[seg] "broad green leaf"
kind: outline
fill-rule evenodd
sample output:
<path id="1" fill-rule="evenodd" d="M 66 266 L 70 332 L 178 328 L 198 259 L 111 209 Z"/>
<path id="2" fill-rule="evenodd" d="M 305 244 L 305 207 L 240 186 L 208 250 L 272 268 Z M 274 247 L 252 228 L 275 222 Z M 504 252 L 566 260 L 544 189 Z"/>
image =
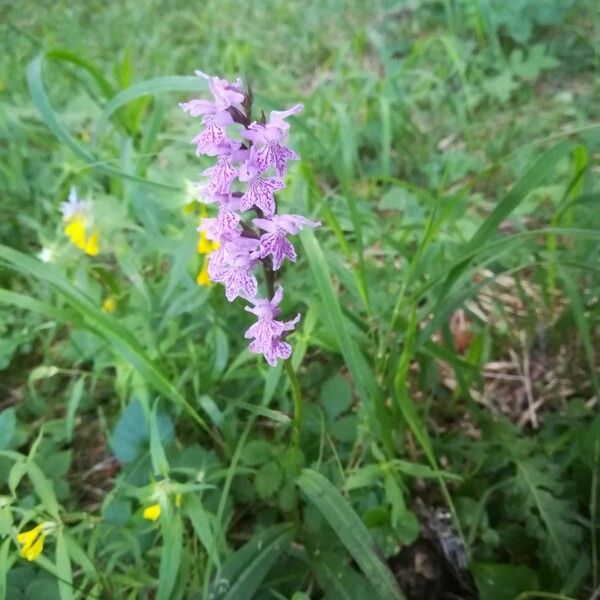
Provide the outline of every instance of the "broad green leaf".
<path id="1" fill-rule="evenodd" d="M 281 468 L 276 461 L 269 461 L 258 470 L 255 477 L 255 485 L 257 493 L 262 499 L 266 499 L 274 495 L 280 487 L 283 481 L 283 473 Z"/>
<path id="2" fill-rule="evenodd" d="M 297 484 L 311 502 L 322 514 L 375 589 L 382 600 L 402 599 L 403 596 L 394 577 L 385 563 L 380 557 L 380 552 L 365 525 L 351 507 L 347 501 L 327 479 L 315 471 L 306 468 L 297 479 Z"/>
<path id="3" fill-rule="evenodd" d="M 270 443 L 264 440 L 252 440 L 246 444 L 240 456 L 240 462 L 245 465 L 254 467 L 262 465 L 268 461 L 273 455 L 273 449 Z"/>
<path id="4" fill-rule="evenodd" d="M 348 380 L 338 375 L 327 380 L 323 385 L 320 395 L 320 400 L 326 413 L 332 420 L 349 409 L 352 401 L 352 392 Z"/>
<path id="5" fill-rule="evenodd" d="M 516 565 L 487 563 L 472 563 L 472 569 L 473 575 L 481 598 L 492 600 L 504 600 L 510 598 L 516 598 L 521 592 L 538 590 L 539 583 L 535 572 L 526 567 Z"/>
<path id="6" fill-rule="evenodd" d="M 372 586 L 366 578 L 346 564 L 343 556 L 330 552 L 319 552 L 317 556 L 312 557 L 311 564 L 320 587 L 324 591 L 326 600 L 363 600 L 374 597 L 376 593 Z"/>
<path id="7" fill-rule="evenodd" d="M 133 398 L 121 415 L 111 436 L 110 445 L 118 460 L 124 463 L 132 462 L 142 450 L 147 450 L 152 438 L 151 426 L 148 422 L 141 401 Z M 162 411 L 156 413 L 155 423 L 157 440 L 166 445 L 172 441 L 174 433 L 174 426 L 169 416 Z"/>

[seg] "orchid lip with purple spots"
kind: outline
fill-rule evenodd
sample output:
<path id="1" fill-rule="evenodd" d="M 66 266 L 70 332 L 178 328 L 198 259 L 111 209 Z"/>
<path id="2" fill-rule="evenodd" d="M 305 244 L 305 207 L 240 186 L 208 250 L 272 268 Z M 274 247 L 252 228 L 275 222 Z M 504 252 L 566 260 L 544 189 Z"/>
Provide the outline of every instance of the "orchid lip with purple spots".
<path id="1" fill-rule="evenodd" d="M 268 120 L 252 121 L 252 92 L 243 90 L 243 82 L 239 78 L 232 82 L 196 70 L 196 75 L 206 80 L 213 100 L 195 99 L 180 104 L 181 108 L 192 117 L 199 117 L 203 128 L 193 139 L 197 154 L 216 157 L 216 163 L 201 174 L 207 179 L 203 185 L 194 184 L 201 203 L 218 205 L 217 216 L 203 218 L 199 228 L 209 240 L 218 243 L 218 248 L 209 255 L 208 272 L 210 280 L 224 284 L 226 297 L 230 302 L 239 296 L 250 303 L 244 308 L 258 319 L 245 333 L 250 351 L 263 355 L 269 365 L 276 366 L 278 359 L 287 360 L 293 349 L 286 339 L 300 320 L 300 314 L 288 321 L 278 320 L 284 287 L 279 286 L 273 291 L 273 278 L 285 259 L 295 263 L 297 256 L 293 244 L 288 238 L 306 227 L 319 227 L 319 223 L 298 215 L 278 214 L 277 192 L 285 188 L 285 178 L 290 161 L 300 159 L 287 145 L 290 126 L 286 119 L 304 110 L 300 103 L 285 111 L 271 111 Z M 267 287 L 272 293 L 272 298 L 258 297 L 258 281 L 253 271 L 260 265 L 264 268 Z M 244 215 L 248 211 L 253 211 L 255 215 Z"/>

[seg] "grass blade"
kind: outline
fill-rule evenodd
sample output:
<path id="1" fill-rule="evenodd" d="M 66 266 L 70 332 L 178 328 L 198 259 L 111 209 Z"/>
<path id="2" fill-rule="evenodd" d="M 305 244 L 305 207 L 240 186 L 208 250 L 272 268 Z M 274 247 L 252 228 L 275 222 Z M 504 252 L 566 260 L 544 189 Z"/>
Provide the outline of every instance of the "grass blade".
<path id="1" fill-rule="evenodd" d="M 56 535 L 56 570 L 58 577 L 58 587 L 61 600 L 73 600 L 73 582 L 71 564 L 67 547 L 63 532 L 59 529 Z"/>
<path id="2" fill-rule="evenodd" d="M 224 579 L 231 583 L 223 600 L 251 600 L 271 568 L 278 560 L 289 545 L 293 537 L 293 532 L 289 525 L 279 525 L 270 528 L 256 535 L 233 555 L 223 566 L 217 585 Z"/>
<path id="3" fill-rule="evenodd" d="M 180 187 L 159 182 L 149 181 L 107 165 L 100 161 L 73 137 L 60 121 L 50 102 L 45 89 L 42 76 L 43 55 L 41 53 L 31 61 L 27 68 L 27 80 L 32 100 L 45 123 L 55 136 L 77 156 L 93 168 L 108 175 L 119 177 L 145 185 L 172 191 L 180 191 Z"/>
<path id="4" fill-rule="evenodd" d="M 156 596 L 157 600 L 169 600 L 178 578 L 179 569 L 181 564 L 183 540 L 183 526 L 180 515 L 176 513 L 171 515 L 161 523 L 161 528 L 163 539 L 163 546 L 159 570 L 159 583 Z"/>
<path id="5" fill-rule="evenodd" d="M 298 486 L 321 513 L 331 526 L 341 541 L 360 567 L 379 595 L 382 600 L 402 599 L 403 596 L 394 577 L 388 567 L 379 556 L 379 552 L 367 528 L 345 499 L 327 479 L 315 471 L 306 468 L 297 479 Z"/>
<path id="6" fill-rule="evenodd" d="M 351 374 L 359 396 L 370 410 L 373 423 L 387 449 L 392 453 L 391 429 L 388 411 L 385 407 L 373 372 L 360 350 L 356 342 L 352 339 L 335 293 L 332 286 L 330 273 L 322 251 L 312 231 L 305 229 L 300 235 L 314 277 L 323 302 L 324 309 L 331 329 L 335 336 L 342 355 Z"/>
<path id="7" fill-rule="evenodd" d="M 80 317 L 79 325 L 86 328 L 102 338 L 110 342 L 112 348 L 127 359 L 153 387 L 177 404 L 185 408 L 200 426 L 210 433 L 210 429 L 204 421 L 185 399 L 178 389 L 158 367 L 131 333 L 115 319 L 100 310 L 92 300 L 75 287 L 57 271 L 50 266 L 13 249 L 0 245 L 0 263 L 4 262 L 27 277 L 48 283 L 56 293 L 62 297 Z"/>

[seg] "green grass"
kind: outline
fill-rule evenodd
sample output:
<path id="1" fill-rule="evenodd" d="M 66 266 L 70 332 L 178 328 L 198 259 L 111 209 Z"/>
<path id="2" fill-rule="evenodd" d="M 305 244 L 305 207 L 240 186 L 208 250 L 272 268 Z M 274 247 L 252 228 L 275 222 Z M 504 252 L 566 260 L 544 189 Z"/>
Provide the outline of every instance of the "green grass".
<path id="1" fill-rule="evenodd" d="M 179 598 L 408 598 L 456 597 L 507 598 L 588 598 L 600 586 L 598 479 L 598 352 L 600 113 L 598 68 L 600 11 L 593 0 L 418 0 L 363 2 L 358 0 L 168 3 L 22 2 L 4 5 L 0 27 L 0 512 L 0 599 Z M 283 315 L 302 313 L 290 364 L 272 369 L 249 352 L 241 335 L 250 323 L 239 302 L 227 303 L 221 286 L 198 287 L 197 214 L 186 214 L 187 187 L 209 163 L 196 158 L 189 142 L 197 130 L 176 103 L 206 93 L 194 69 L 249 81 L 264 112 L 302 102 L 306 109 L 292 121 L 291 145 L 300 154 L 280 198 L 282 209 L 320 220 L 323 227 L 298 236 L 299 263 L 285 267 Z M 100 233 L 100 254 L 91 258 L 74 248 L 63 233 L 59 207 L 73 184 L 92 201 Z M 44 521 L 55 523 L 39 559 L 30 563 L 20 557 L 16 534 Z M 414 561 L 423 554 L 433 564 L 434 581 L 420 575 Z M 157 503 L 162 511 L 156 523 L 142 518 L 143 509 Z M 109 296 L 117 301 L 115 313 L 101 309 Z"/>

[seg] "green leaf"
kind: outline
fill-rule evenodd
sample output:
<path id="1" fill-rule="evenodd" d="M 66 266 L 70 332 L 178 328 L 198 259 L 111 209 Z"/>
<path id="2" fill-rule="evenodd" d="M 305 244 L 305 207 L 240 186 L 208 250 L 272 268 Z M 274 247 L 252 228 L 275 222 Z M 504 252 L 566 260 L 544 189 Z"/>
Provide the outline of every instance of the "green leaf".
<path id="1" fill-rule="evenodd" d="M 16 420 L 15 409 L 12 407 L 3 410 L 0 414 L 0 450 L 8 448 L 13 438 L 16 428 Z"/>
<path id="2" fill-rule="evenodd" d="M 253 467 L 262 465 L 268 461 L 272 456 L 272 446 L 267 441 L 261 440 L 252 440 L 246 444 L 240 456 L 240 460 L 242 464 Z"/>
<path id="3" fill-rule="evenodd" d="M 9 558 L 9 552 L 12 540 L 8 536 L 2 543 L 0 547 L 0 599 L 7 599 L 7 575 L 11 568 L 16 558 L 16 554 Z"/>
<path id="4" fill-rule="evenodd" d="M 63 531 L 64 540 L 65 540 L 69 556 L 72 561 L 82 567 L 83 570 L 86 576 L 96 580 L 98 577 L 98 573 L 95 566 L 83 549 L 75 539 L 65 531 Z"/>
<path id="5" fill-rule="evenodd" d="M 132 462 L 142 450 L 147 450 L 151 437 L 150 427 L 141 402 L 137 399 L 132 399 L 120 417 L 111 436 L 110 445 L 117 459 L 123 463 Z M 169 416 L 163 412 L 157 412 L 155 422 L 157 438 L 166 446 L 172 441 L 174 434 L 174 426 Z"/>
<path id="6" fill-rule="evenodd" d="M 373 597 L 376 593 L 367 579 L 344 562 L 344 557 L 336 553 L 326 551 L 312 557 L 311 564 L 320 587 L 325 593 L 325 600 L 364 600 Z"/>
<path id="7" fill-rule="evenodd" d="M 205 510 L 197 494 L 188 494 L 183 507 L 183 511 L 189 519 L 198 538 L 205 549 L 209 557 L 217 568 L 221 566 L 213 531 L 208 516 L 209 513 Z"/>
<path id="8" fill-rule="evenodd" d="M 154 403 L 150 417 L 150 453 L 153 470 L 155 475 L 161 475 L 166 476 L 169 470 L 169 464 L 167 460 L 161 437 L 170 442 L 173 436 L 173 426 L 171 421 L 165 413 L 158 413 L 158 400 Z M 162 435 L 160 428 L 162 423 Z"/>
<path id="9" fill-rule="evenodd" d="M 479 592 L 479 596 L 487 600 L 505 600 L 509 598 L 516 598 L 521 592 L 539 589 L 539 584 L 535 572 L 528 568 L 521 566 L 505 564 L 481 563 L 472 563 L 471 568 Z"/>
<path id="10" fill-rule="evenodd" d="M 59 506 L 51 482 L 34 461 L 27 460 L 26 465 L 27 474 L 32 483 L 35 492 L 40 499 L 44 508 L 56 521 L 60 521 L 59 512 Z"/>
<path id="11" fill-rule="evenodd" d="M 365 525 L 356 514 L 347 501 L 327 479 L 315 471 L 306 468 L 296 480 L 299 487 L 325 518 L 375 589 L 382 600 L 402 599 L 403 596 L 394 577 L 387 566 L 380 557 L 380 552 Z"/>
<path id="12" fill-rule="evenodd" d="M 65 434 L 68 442 L 72 441 L 76 414 L 78 408 L 82 397 L 83 387 L 85 380 L 84 376 L 77 380 L 72 389 L 69 398 L 65 420 Z"/>
<path id="13" fill-rule="evenodd" d="M 283 480 L 283 473 L 281 467 L 274 461 L 270 461 L 263 465 L 257 472 L 255 476 L 255 485 L 257 493 L 262 499 L 266 499 L 272 496 L 277 492 L 281 485 Z"/>
<path id="14" fill-rule="evenodd" d="M 351 443 L 356 440 L 357 428 L 358 420 L 356 415 L 346 415 L 339 418 L 329 426 L 329 430 L 332 437 L 340 442 Z"/>
<path id="15" fill-rule="evenodd" d="M 578 555 L 581 542 L 582 531 L 573 518 L 577 515 L 576 506 L 571 499 L 562 497 L 564 487 L 559 469 L 548 461 L 543 455 L 537 455 L 524 459 L 519 456 L 514 448 L 508 448 L 517 469 L 517 473 L 514 479 L 515 487 L 518 497 L 519 513 L 524 515 L 529 525 L 528 530 L 535 532 L 546 547 L 546 555 L 561 571 L 564 576 L 573 565 Z"/>
<path id="16" fill-rule="evenodd" d="M 504 104 L 508 101 L 512 94 L 519 86 L 513 77 L 512 73 L 509 70 L 505 70 L 496 76 L 484 79 L 482 83 L 482 88 L 492 97 Z"/>
<path id="17" fill-rule="evenodd" d="M 25 596 L 26 600 L 56 600 L 59 596 L 56 582 L 45 578 L 38 578 L 31 582 L 27 587 L 25 591 Z M 38 563 L 41 561 L 38 558 Z"/>
<path id="18" fill-rule="evenodd" d="M 107 522 L 119 526 L 125 526 L 131 515 L 131 504 L 128 500 L 118 499 L 110 499 L 109 501 L 104 503 L 102 509 L 102 517 Z"/>
<path id="19" fill-rule="evenodd" d="M 328 416 L 332 420 L 349 409 L 352 401 L 352 392 L 349 383 L 344 377 L 338 376 L 334 376 L 326 381 L 321 389 L 320 400 Z"/>
<path id="20" fill-rule="evenodd" d="M 288 425 L 292 423 L 292 419 L 286 414 L 276 410 L 270 409 L 241 401 L 238 402 L 238 406 L 245 409 L 258 416 L 262 416 L 284 425 Z"/>
<path id="21" fill-rule="evenodd" d="M 251 540 L 234 553 L 224 564 L 220 576 L 214 581 L 212 586 L 213 594 L 217 597 L 225 591 L 224 600 L 251 600 L 260 586 L 269 571 L 287 549 L 293 537 L 293 533 L 289 525 L 285 524 L 272 527 L 253 536 Z"/>
<path id="22" fill-rule="evenodd" d="M 59 593 L 61 600 L 73 600 L 73 582 L 70 558 L 64 536 L 62 530 L 58 528 L 56 535 L 56 571 L 59 577 L 58 582 Z"/>
<path id="23" fill-rule="evenodd" d="M 161 530 L 163 538 L 163 545 L 159 570 L 159 583 L 157 593 L 157 600 L 170 600 L 173 589 L 178 578 L 182 555 L 183 541 L 183 526 L 180 515 L 176 512 L 167 519 L 161 519 Z"/>

